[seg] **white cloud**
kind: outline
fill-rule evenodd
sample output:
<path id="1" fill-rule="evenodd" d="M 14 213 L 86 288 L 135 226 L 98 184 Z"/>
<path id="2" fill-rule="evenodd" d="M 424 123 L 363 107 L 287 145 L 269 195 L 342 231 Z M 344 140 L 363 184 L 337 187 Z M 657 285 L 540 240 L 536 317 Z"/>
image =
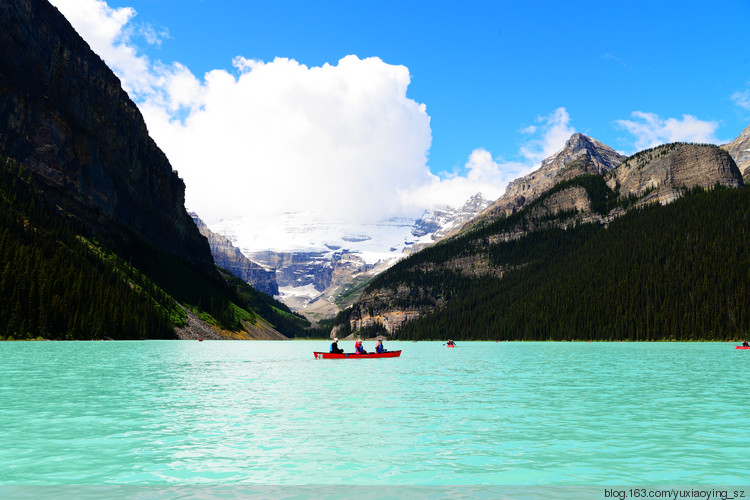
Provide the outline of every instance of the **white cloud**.
<path id="1" fill-rule="evenodd" d="M 378 58 L 343 57 L 337 64 L 311 68 L 290 59 L 278 58 L 270 62 L 249 60 L 239 55 L 233 62 L 236 73 L 215 69 L 199 79 L 185 65 L 156 63 L 137 53 L 131 41 L 128 24 L 135 15 L 133 8 L 112 9 L 102 0 L 53 0 L 74 26 L 122 79 L 124 87 L 139 104 L 150 132 L 186 183 L 186 204 L 208 220 L 239 214 L 266 214 L 284 211 L 309 210 L 332 217 L 368 219 L 393 215 L 402 210 L 400 194 L 430 182 L 432 178 L 426 163 L 431 140 L 430 119 L 424 106 L 405 96 L 411 78 L 407 67 L 387 64 Z"/>
<path id="2" fill-rule="evenodd" d="M 407 194 L 415 205 L 433 208 L 443 205 L 459 206 L 471 196 L 479 191 L 487 199 L 494 200 L 502 196 L 509 182 L 529 173 L 539 167 L 542 160 L 561 150 L 566 142 L 575 131 L 569 124 L 570 118 L 565 108 L 560 107 L 549 115 L 537 117 L 537 124 L 523 128 L 520 133 L 534 136 L 522 145 L 519 152 L 520 161 L 506 161 L 500 158 L 493 159 L 491 153 L 483 148 L 478 148 L 473 151 L 464 167 L 466 172 L 464 175 L 445 175 L 443 180 L 435 176 L 431 183 Z"/>
<path id="3" fill-rule="evenodd" d="M 136 14 L 132 8 L 111 9 L 103 0 L 52 0 L 68 19 L 122 80 L 123 85 L 140 107 L 150 132 L 186 183 L 186 205 L 210 223 L 226 217 L 241 216 L 260 225 L 284 212 L 310 212 L 313 217 L 359 221 L 381 220 L 392 215 L 419 215 L 423 209 L 447 205 L 459 206 L 477 191 L 494 200 L 502 194 L 508 182 L 538 166 L 541 160 L 559 150 L 573 131 L 568 113 L 562 107 L 521 131 L 530 137 L 519 152 L 520 162 L 494 158 L 482 147 L 472 151 L 462 173 L 437 177 L 430 172 L 426 161 L 431 142 L 430 118 L 425 107 L 406 96 L 411 79 L 407 67 L 388 64 L 376 57 L 361 59 L 351 54 L 334 63 L 311 68 L 291 59 L 280 58 L 267 62 L 235 57 L 232 71 L 216 69 L 200 77 L 178 62 L 151 61 L 134 47 L 131 23 Z M 149 43 L 157 41 L 154 30 L 140 28 Z"/>
<path id="4" fill-rule="evenodd" d="M 654 113 L 636 111 L 630 114 L 635 120 L 617 120 L 615 123 L 635 136 L 636 140 L 635 145 L 636 149 L 640 150 L 657 146 L 664 143 L 677 142 L 718 143 L 715 133 L 718 127 L 718 123 L 713 121 L 704 121 L 690 115 L 683 115 L 682 119 L 670 118 L 664 119 Z"/>
<path id="5" fill-rule="evenodd" d="M 425 183 L 431 178 L 426 163 L 431 140 L 429 120 L 425 107 L 405 97 L 410 78 L 406 67 L 389 65 L 376 58 L 361 59 L 348 55 L 335 65 L 310 68 L 293 60 L 279 58 L 267 63 L 239 58 L 234 64 L 242 71 L 236 76 L 222 70 L 213 70 L 200 82 L 182 67 L 164 78 L 169 102 L 147 101 L 142 108 L 151 132 L 187 183 L 187 205 L 209 220 L 239 214 L 263 214 L 307 210 L 337 218 L 343 217 L 364 220 L 395 215 L 400 209 L 397 193 Z M 176 119 L 175 110 L 187 110 L 182 120 Z"/>
<path id="6" fill-rule="evenodd" d="M 103 0 L 51 0 L 52 4 L 60 10 L 77 31 L 118 76 L 121 80 L 124 88 L 132 97 L 149 94 L 157 83 L 150 61 L 146 56 L 139 55 L 131 40 L 135 30 L 156 44 L 158 35 L 152 28 L 146 27 L 142 30 L 136 30 L 130 25 L 137 12 L 131 7 L 111 8 Z"/>
<path id="7" fill-rule="evenodd" d="M 731 95 L 731 99 L 740 107 L 746 110 L 750 110 L 750 90 L 745 90 L 743 91 L 739 91 L 735 92 Z"/>
<path id="8" fill-rule="evenodd" d="M 570 119 L 569 115 L 564 107 L 560 107 L 548 116 L 538 116 L 537 121 L 540 125 L 533 128 L 533 132 L 542 134 L 540 138 L 530 140 L 521 147 L 521 155 L 530 163 L 534 165 L 541 163 L 541 161 L 557 152 L 564 147 L 565 143 L 576 130 L 569 126 Z M 528 126 L 525 130 L 529 130 Z"/>
<path id="9" fill-rule="evenodd" d="M 416 210 L 448 206 L 459 207 L 476 193 L 481 193 L 487 199 L 494 200 L 502 194 L 509 180 L 510 171 L 518 170 L 518 164 L 507 163 L 501 164 L 494 160 L 489 152 L 483 148 L 476 148 L 470 155 L 465 167 L 466 175 L 446 174 L 443 179 L 433 175 L 430 183 L 421 186 L 414 190 L 400 193 L 404 206 L 412 207 Z"/>

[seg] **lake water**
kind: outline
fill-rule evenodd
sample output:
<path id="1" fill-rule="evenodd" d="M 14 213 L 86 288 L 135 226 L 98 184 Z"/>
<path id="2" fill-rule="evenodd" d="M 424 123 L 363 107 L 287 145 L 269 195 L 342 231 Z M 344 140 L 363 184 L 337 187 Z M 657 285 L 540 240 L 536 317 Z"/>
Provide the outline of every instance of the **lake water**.
<path id="1" fill-rule="evenodd" d="M 137 342 L 0 342 L 0 485 L 588 485 L 633 484 L 733 485 L 750 483 L 750 394 L 747 390 L 750 354 L 727 343 L 460 343 L 454 350 L 435 342 L 386 342 L 387 349 L 403 349 L 401 358 L 364 360 L 314 360 L 312 350 L 328 350 L 327 342 L 141 341 Z M 341 345 L 351 352 L 351 341 Z"/>

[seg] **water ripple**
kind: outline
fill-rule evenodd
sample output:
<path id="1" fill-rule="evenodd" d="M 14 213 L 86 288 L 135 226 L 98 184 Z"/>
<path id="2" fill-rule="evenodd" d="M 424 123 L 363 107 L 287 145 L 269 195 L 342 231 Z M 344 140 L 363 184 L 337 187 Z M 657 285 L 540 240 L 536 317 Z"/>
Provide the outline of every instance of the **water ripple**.
<path id="1" fill-rule="evenodd" d="M 0 343 L 0 394 L 0 484 L 321 484 L 741 484 L 750 465 L 747 409 L 750 397 L 743 388 L 750 361 L 750 353 L 735 351 L 730 344 L 532 343 L 462 343 L 450 351 L 438 343 L 392 343 L 387 347 L 404 349 L 401 359 L 318 361 L 310 353 L 325 346 L 315 342 L 26 342 Z"/>

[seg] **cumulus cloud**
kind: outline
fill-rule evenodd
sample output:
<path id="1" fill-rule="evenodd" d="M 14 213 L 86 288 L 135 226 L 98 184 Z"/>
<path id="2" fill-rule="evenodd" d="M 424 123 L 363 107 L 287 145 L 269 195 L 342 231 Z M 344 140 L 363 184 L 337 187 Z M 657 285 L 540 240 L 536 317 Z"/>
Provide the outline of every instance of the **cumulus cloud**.
<path id="1" fill-rule="evenodd" d="M 152 61 L 137 51 L 133 38 L 137 33 L 149 43 L 157 43 L 163 34 L 147 26 L 136 29 L 131 25 L 137 13 L 131 8 L 112 9 L 102 0 L 52 0 L 59 9 L 121 79 L 126 90 L 139 105 L 150 132 L 186 184 L 186 205 L 209 223 L 238 215 L 261 222 L 287 212 L 308 212 L 312 217 L 365 222 L 397 215 L 419 215 L 423 209 L 448 205 L 459 206 L 478 191 L 491 200 L 501 196 L 509 181 L 537 167 L 544 158 L 559 150 L 573 131 L 567 111 L 561 107 L 522 130 L 528 137 L 518 154 L 519 161 L 506 161 L 479 147 L 471 153 L 461 173 L 433 175 L 426 164 L 431 141 L 430 119 L 425 106 L 407 97 L 410 75 L 407 67 L 389 64 L 376 57 L 361 59 L 351 54 L 334 63 L 311 68 L 292 59 L 280 58 L 267 62 L 236 56 L 230 69 L 217 69 L 198 77 L 180 62 Z"/>
<path id="2" fill-rule="evenodd" d="M 398 192 L 412 189 L 428 181 L 427 154 L 431 141 L 430 121 L 425 106 L 405 97 L 410 78 L 406 67 L 390 65 L 377 58 L 361 59 L 348 55 L 335 65 L 308 67 L 293 60 L 280 58 L 267 62 L 235 59 L 236 75 L 220 69 L 212 71 L 199 81 L 183 67 L 164 78 L 169 101 L 147 101 L 142 107 L 151 132 L 185 180 L 187 187 L 187 205 L 209 219 L 237 214 L 265 214 L 307 210 L 337 218 L 345 217 L 360 220 L 395 215 L 400 210 Z"/>
<path id="3" fill-rule="evenodd" d="M 430 120 L 425 107 L 405 96 L 411 78 L 407 67 L 388 64 L 378 58 L 345 57 L 336 63 L 311 68 L 291 59 L 279 58 L 269 62 L 251 60 L 240 56 L 233 60 L 233 71 L 218 69 L 197 78 L 184 64 L 153 62 L 134 50 L 128 24 L 136 14 L 132 8 L 112 9 L 102 0 L 53 0 L 58 7 L 121 78 L 125 88 L 139 104 L 151 133 L 186 183 L 186 205 L 209 220 L 239 214 L 262 214 L 306 210 L 337 218 L 345 217 L 357 219 L 386 217 L 402 210 L 400 193 L 410 191 L 433 180 L 426 163 L 431 140 Z"/>
<path id="4" fill-rule="evenodd" d="M 539 167 L 542 160 L 560 151 L 575 130 L 570 124 L 570 116 L 562 106 L 549 115 L 536 117 L 536 124 L 522 128 L 521 132 L 531 137 L 521 145 L 518 155 L 520 159 L 515 161 L 507 161 L 500 158 L 493 158 L 490 152 L 483 148 L 476 148 L 470 155 L 464 167 L 465 175 L 445 174 L 442 178 L 435 176 L 431 182 L 410 193 L 402 193 L 402 198 L 409 198 L 416 206 L 432 208 L 445 205 L 459 206 L 471 196 L 479 192 L 487 199 L 494 200 L 503 195 L 509 182 L 529 173 Z"/>
<path id="5" fill-rule="evenodd" d="M 670 118 L 664 119 L 654 113 L 636 111 L 630 114 L 634 120 L 616 120 L 616 125 L 634 135 L 636 139 L 635 145 L 638 150 L 654 147 L 666 143 L 675 142 L 718 143 L 715 133 L 718 127 L 718 123 L 713 121 L 704 121 L 690 115 L 683 115 L 682 119 Z"/>

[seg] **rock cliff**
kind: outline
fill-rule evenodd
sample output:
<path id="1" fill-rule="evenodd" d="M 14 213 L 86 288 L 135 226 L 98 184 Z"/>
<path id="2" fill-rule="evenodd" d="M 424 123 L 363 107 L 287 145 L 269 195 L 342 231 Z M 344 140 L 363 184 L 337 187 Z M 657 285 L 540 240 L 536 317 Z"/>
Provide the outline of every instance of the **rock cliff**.
<path id="1" fill-rule="evenodd" d="M 639 205 L 654 202 L 665 204 L 679 197 L 683 189 L 698 187 L 706 188 L 718 185 L 729 187 L 739 187 L 743 185 L 742 176 L 734 160 L 726 151 L 716 146 L 679 143 L 673 143 L 642 151 L 631 157 L 616 169 L 606 174 L 605 179 L 609 188 L 613 190 L 619 189 L 620 197 L 639 197 Z"/>
<path id="2" fill-rule="evenodd" d="M 471 223 L 491 221 L 519 210 L 556 184 L 562 181 L 584 174 L 598 174 L 611 170 L 623 162 L 627 158 L 609 147 L 596 140 L 577 132 L 567 141 L 564 148 L 554 155 L 544 160 L 539 168 L 530 174 L 510 182 L 504 195 Z"/>
<path id="3" fill-rule="evenodd" d="M 743 130 L 739 137 L 730 143 L 720 146 L 725 150 L 730 153 L 740 171 L 741 171 L 746 183 L 750 175 L 750 126 L 749 126 Z"/>
<path id="4" fill-rule="evenodd" d="M 230 272 L 234 275 L 245 281 L 257 290 L 272 296 L 278 295 L 279 291 L 276 279 L 276 270 L 272 268 L 267 268 L 247 258 L 229 239 L 210 230 L 196 214 L 191 215 L 200 232 L 208 241 L 216 265 Z"/>
<path id="5" fill-rule="evenodd" d="M 141 237 L 208 273 L 215 273 L 208 244 L 198 231 L 184 208 L 184 183 L 172 169 L 166 157 L 150 137 L 140 112 L 122 88 L 118 79 L 58 11 L 45 0 L 3 0 L 0 4 L 0 142 L 0 153 L 15 160 L 29 170 L 44 199 L 63 213 L 78 220 L 97 234 L 128 246 L 138 245 Z"/>

